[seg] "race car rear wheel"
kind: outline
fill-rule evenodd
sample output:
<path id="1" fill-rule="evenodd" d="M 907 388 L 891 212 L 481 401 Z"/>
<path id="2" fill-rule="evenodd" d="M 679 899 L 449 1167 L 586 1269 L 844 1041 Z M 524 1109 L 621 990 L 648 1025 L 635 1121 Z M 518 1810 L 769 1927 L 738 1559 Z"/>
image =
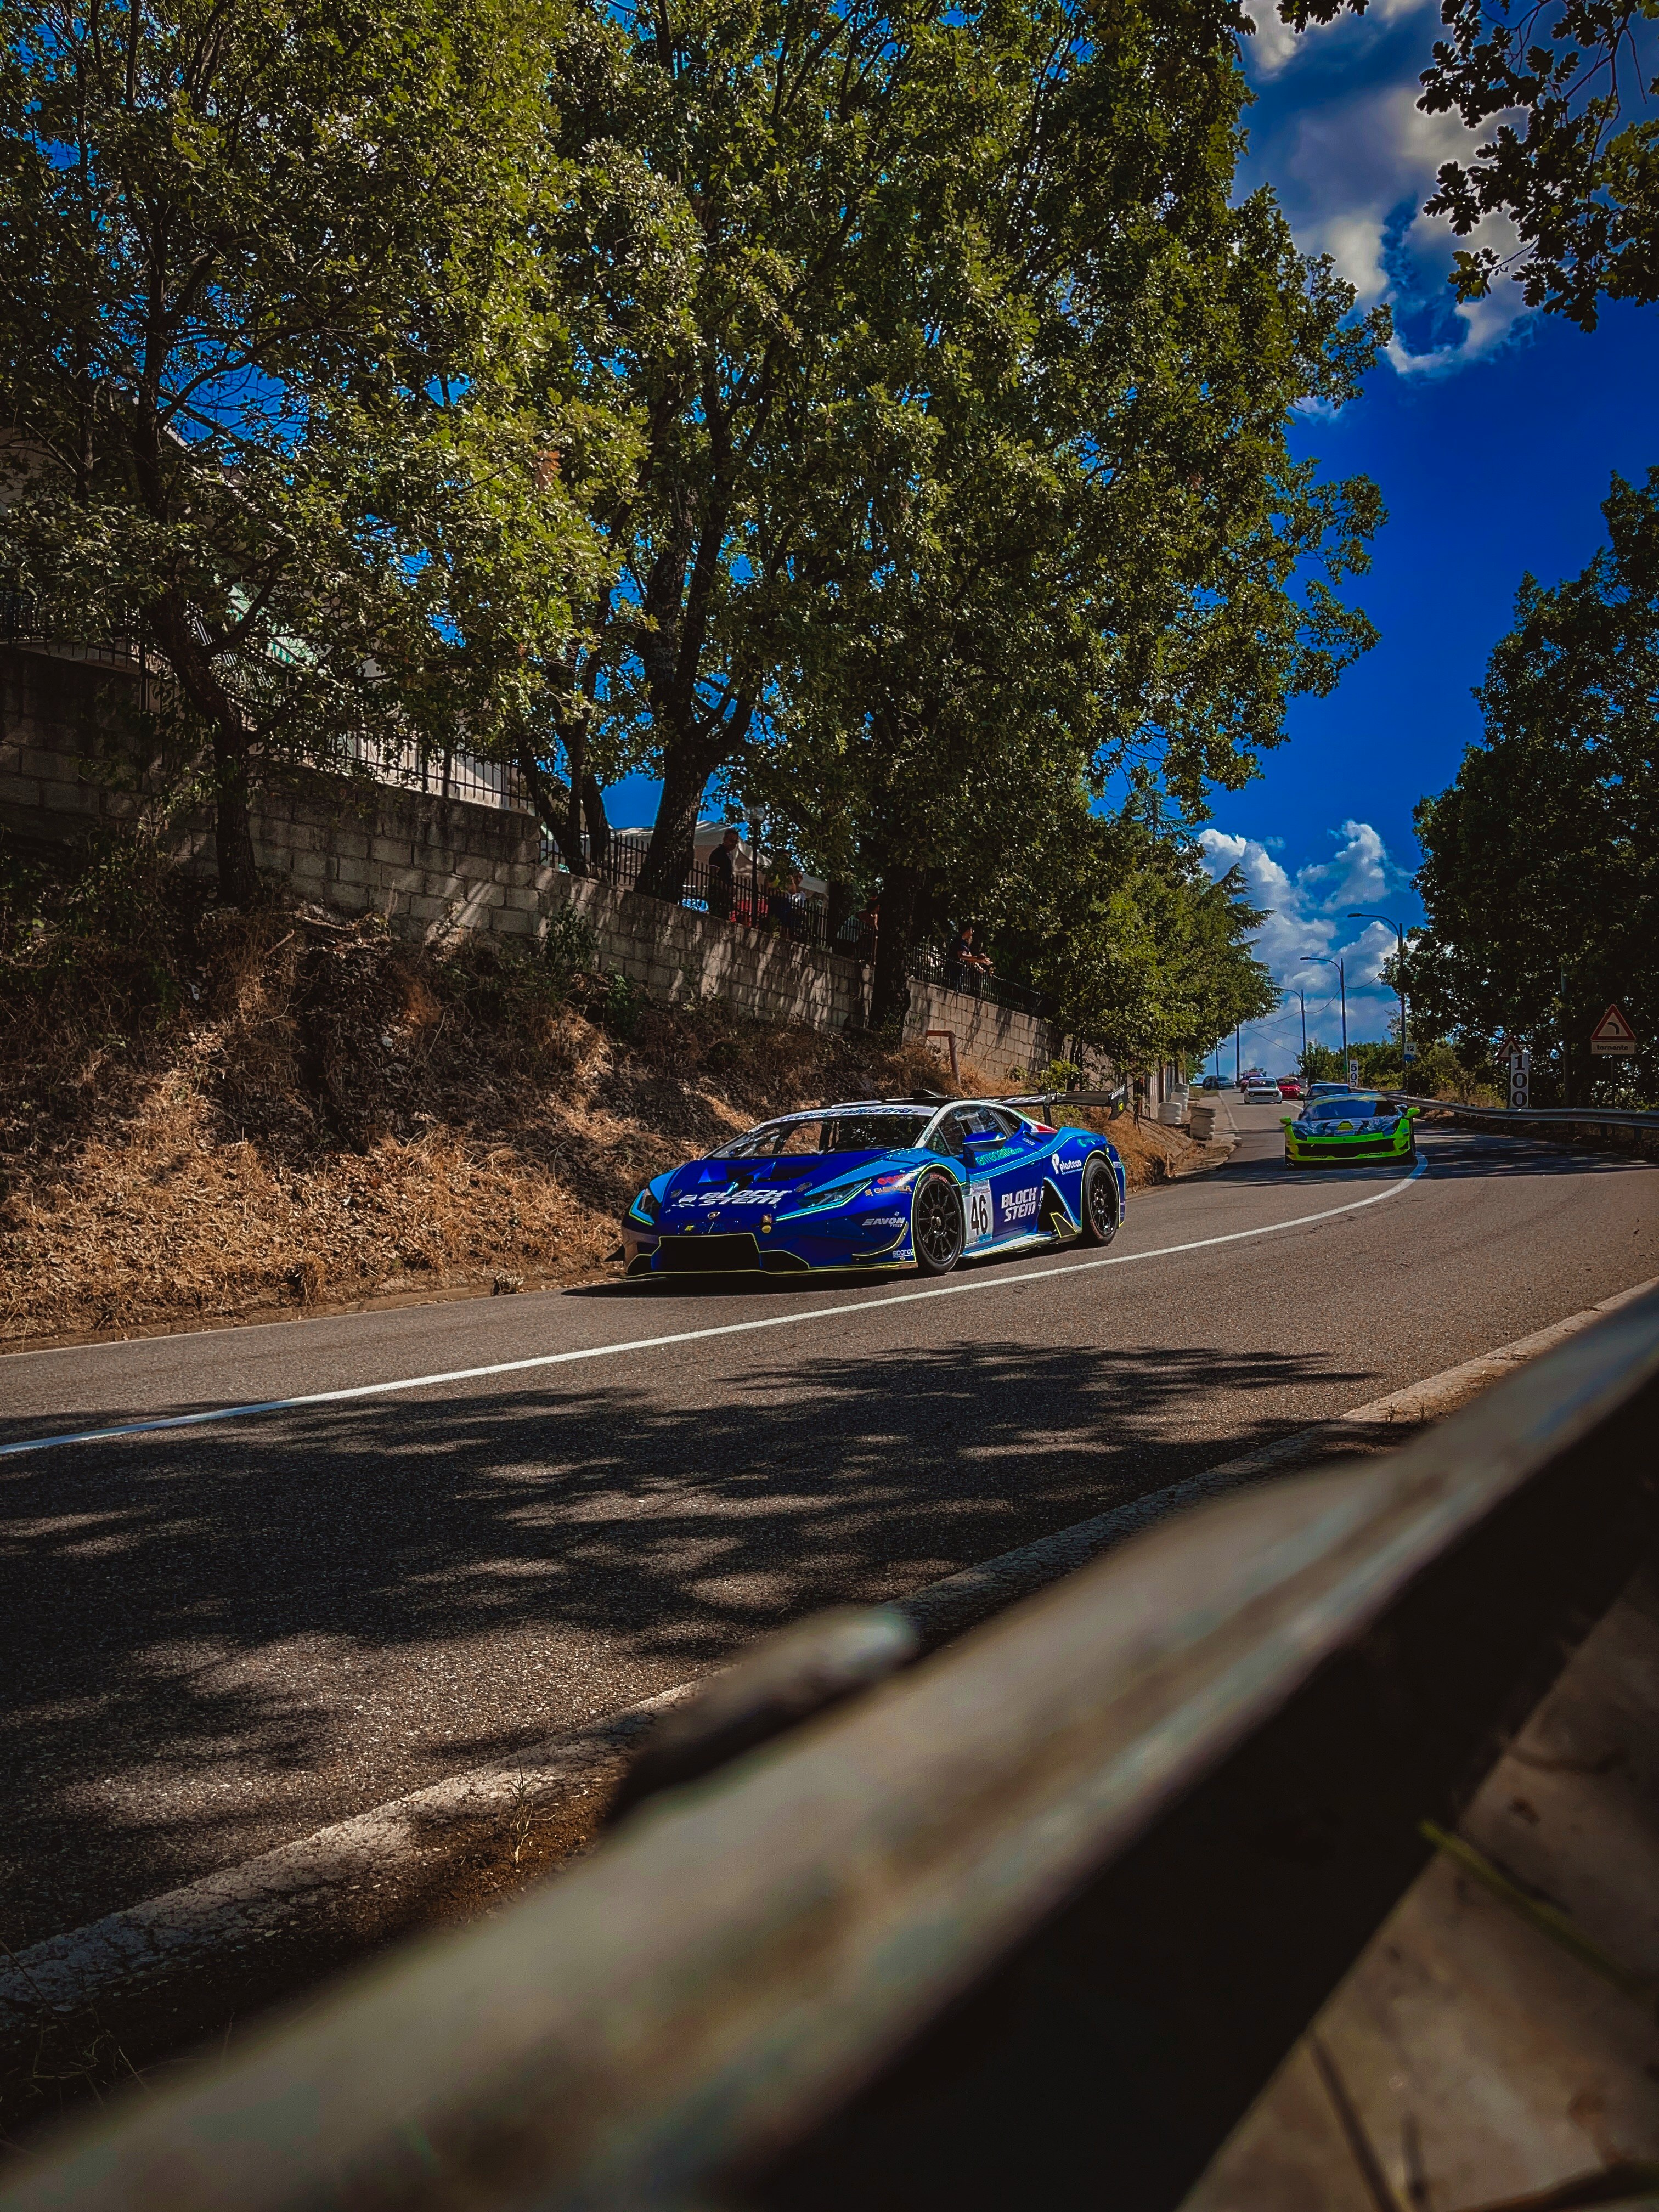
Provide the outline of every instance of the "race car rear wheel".
<path id="1" fill-rule="evenodd" d="M 965 1221 L 961 1197 L 953 1181 L 945 1174 L 929 1175 L 915 1191 L 912 1211 L 912 1242 L 919 1273 L 930 1277 L 951 1273 L 960 1259 L 965 1241 Z"/>
<path id="2" fill-rule="evenodd" d="M 1085 1164 L 1080 1194 L 1081 1235 L 1085 1243 L 1097 1246 L 1109 1245 L 1117 1232 L 1120 1216 L 1119 1194 L 1115 1176 L 1101 1154 L 1092 1153 Z"/>

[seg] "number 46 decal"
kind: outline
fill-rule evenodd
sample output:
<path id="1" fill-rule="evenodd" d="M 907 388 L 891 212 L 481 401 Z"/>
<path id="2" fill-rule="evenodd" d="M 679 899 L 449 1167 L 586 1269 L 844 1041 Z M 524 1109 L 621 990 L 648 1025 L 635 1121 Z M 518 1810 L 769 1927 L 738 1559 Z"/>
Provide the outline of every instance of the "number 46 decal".
<path id="1" fill-rule="evenodd" d="M 993 1212 L 991 1190 L 988 1182 L 970 1185 L 968 1201 L 968 1238 L 969 1243 L 976 1243 L 990 1237 L 993 1232 Z"/>

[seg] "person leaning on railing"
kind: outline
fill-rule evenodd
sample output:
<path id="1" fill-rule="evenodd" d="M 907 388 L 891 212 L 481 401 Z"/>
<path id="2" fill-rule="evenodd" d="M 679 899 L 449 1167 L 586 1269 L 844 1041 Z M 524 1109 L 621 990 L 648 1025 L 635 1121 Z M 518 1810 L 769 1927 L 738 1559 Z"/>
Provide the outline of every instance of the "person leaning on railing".
<path id="1" fill-rule="evenodd" d="M 978 994 L 981 981 L 993 974 L 992 962 L 987 957 L 975 951 L 973 946 L 974 928 L 970 923 L 962 924 L 946 951 L 944 975 L 946 988 Z"/>
<path id="2" fill-rule="evenodd" d="M 781 865 L 775 869 L 769 881 L 767 908 L 769 922 L 787 934 L 799 938 L 806 935 L 807 923 L 800 872 L 791 866 Z"/>

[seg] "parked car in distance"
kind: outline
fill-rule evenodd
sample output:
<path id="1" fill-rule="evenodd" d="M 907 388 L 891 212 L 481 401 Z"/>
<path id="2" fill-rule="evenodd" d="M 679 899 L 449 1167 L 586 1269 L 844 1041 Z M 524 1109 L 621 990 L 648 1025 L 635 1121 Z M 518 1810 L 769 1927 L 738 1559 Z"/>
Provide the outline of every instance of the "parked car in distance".
<path id="1" fill-rule="evenodd" d="M 1270 1080 L 1263 1079 L 1248 1082 L 1244 1087 L 1244 1103 L 1279 1103 L 1282 1096 L 1279 1085 Z"/>
<path id="2" fill-rule="evenodd" d="M 1293 1077 L 1279 1079 L 1279 1087 L 1282 1097 L 1299 1099 L 1304 1096 L 1304 1087 L 1300 1079 Z"/>
<path id="3" fill-rule="evenodd" d="M 1224 1087 L 1224 1079 L 1218 1074 L 1206 1074 L 1200 1087 L 1205 1091 L 1218 1091 Z"/>
<path id="4" fill-rule="evenodd" d="M 1352 1087 L 1342 1082 L 1321 1081 L 1310 1083 L 1307 1089 L 1307 1097 L 1310 1102 L 1320 1097 L 1328 1096 L 1348 1096 Z"/>

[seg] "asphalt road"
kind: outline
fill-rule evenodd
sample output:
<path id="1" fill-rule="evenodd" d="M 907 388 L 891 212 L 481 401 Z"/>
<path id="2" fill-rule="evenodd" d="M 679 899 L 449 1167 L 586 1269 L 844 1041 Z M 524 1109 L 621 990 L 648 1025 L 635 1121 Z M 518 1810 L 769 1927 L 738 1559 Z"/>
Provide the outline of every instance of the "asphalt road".
<path id="1" fill-rule="evenodd" d="M 1659 1273 L 1659 1170 L 1485 1135 L 1429 1135 L 1416 1180 L 1391 1167 L 1295 1175 L 1283 1168 L 1275 1110 L 1234 1107 L 1242 1146 L 1224 1171 L 1139 1196 L 1107 1259 L 1085 1252 L 964 1268 L 947 1284 L 729 1290 L 623 1285 L 20 1355 L 0 1360 L 0 1445 L 193 1412 L 437 1376 L 421 1386 L 0 1458 L 0 1937 L 15 1949 L 689 1678 L 768 1626 L 834 1601 L 884 1599 L 1194 1473 L 1225 1456 L 1456 1364 Z"/>

